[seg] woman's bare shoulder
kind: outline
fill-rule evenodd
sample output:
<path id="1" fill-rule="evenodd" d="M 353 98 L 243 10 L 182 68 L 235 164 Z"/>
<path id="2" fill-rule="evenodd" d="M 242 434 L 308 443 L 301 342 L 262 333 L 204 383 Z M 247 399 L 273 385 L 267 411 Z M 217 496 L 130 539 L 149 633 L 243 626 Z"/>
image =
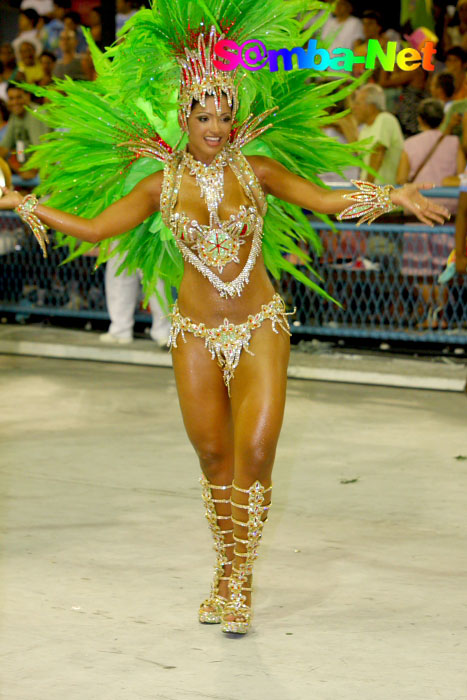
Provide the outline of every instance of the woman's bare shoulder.
<path id="1" fill-rule="evenodd" d="M 279 164 L 274 159 L 264 156 L 248 156 L 247 160 L 253 170 L 261 185 L 265 185 L 268 179 L 268 176 L 275 171 L 276 168 Z"/>
<path id="2" fill-rule="evenodd" d="M 160 198 L 162 189 L 163 177 L 163 171 L 161 170 L 146 177 L 139 182 L 137 186 L 138 187 L 144 190 L 145 194 L 159 203 Z"/>

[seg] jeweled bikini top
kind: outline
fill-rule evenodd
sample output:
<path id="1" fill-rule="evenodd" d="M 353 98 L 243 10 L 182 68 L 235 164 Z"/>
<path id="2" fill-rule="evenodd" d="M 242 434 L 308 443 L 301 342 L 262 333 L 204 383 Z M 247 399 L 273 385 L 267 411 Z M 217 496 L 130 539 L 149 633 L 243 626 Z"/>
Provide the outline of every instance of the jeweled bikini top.
<path id="1" fill-rule="evenodd" d="M 177 151 L 170 156 L 164 170 L 161 198 L 161 212 L 163 221 L 174 235 L 178 246 L 185 260 L 189 262 L 204 276 L 208 279 L 223 297 L 240 295 L 244 286 L 248 283 L 250 274 L 261 251 L 261 242 L 263 227 L 263 220 L 267 207 L 266 199 L 260 184 L 247 160 L 239 150 L 226 146 L 216 157 L 209 166 L 195 160 L 187 151 Z M 191 219 L 185 214 L 174 211 L 177 201 L 183 173 L 186 166 L 195 178 L 209 211 L 209 225 L 203 225 Z M 218 208 L 224 196 L 224 170 L 227 166 L 231 168 L 252 205 L 247 207 L 242 205 L 238 212 L 226 220 L 219 219 Z M 239 263 L 238 252 L 240 247 L 251 234 L 253 239 L 248 259 L 241 273 L 232 282 L 224 282 L 210 268 L 214 267 L 221 273 L 226 265 L 231 262 Z"/>

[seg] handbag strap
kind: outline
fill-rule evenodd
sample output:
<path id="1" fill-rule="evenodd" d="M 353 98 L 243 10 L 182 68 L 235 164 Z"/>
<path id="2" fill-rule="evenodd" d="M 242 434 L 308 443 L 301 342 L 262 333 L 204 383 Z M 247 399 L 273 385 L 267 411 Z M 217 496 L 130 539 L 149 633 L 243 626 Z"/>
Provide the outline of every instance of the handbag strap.
<path id="1" fill-rule="evenodd" d="M 430 150 L 421 163 L 412 177 L 407 181 L 410 183 L 414 182 L 419 173 L 434 153 L 440 144 L 447 134 L 443 132 L 435 142 Z"/>

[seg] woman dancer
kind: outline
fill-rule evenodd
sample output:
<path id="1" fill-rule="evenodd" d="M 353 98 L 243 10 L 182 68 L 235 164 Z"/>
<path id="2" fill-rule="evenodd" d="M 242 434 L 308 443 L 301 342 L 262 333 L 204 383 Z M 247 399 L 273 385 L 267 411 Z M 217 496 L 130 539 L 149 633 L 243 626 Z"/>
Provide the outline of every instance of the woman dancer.
<path id="1" fill-rule="evenodd" d="M 217 558 L 211 594 L 200 606 L 199 618 L 202 623 L 222 623 L 223 632 L 246 633 L 251 621 L 251 585 L 252 569 L 271 502 L 271 474 L 283 416 L 290 335 L 283 300 L 275 293 L 266 271 L 265 258 L 269 255 L 263 225 L 269 195 L 292 205 L 347 218 L 361 214 L 366 221 L 397 206 L 404 206 L 426 223 L 441 222 L 448 212 L 423 198 L 414 184 L 398 190 L 359 183 L 359 192 L 327 191 L 288 169 L 272 158 L 259 155 L 246 157 L 241 150 L 255 138 L 260 138 L 268 127 L 257 127 L 274 109 L 234 129 L 234 120 L 240 105 L 235 75 L 217 69 L 212 59 L 214 46 L 221 36 L 215 25 L 207 32 L 199 21 L 183 56 L 177 56 L 181 69 L 179 122 L 188 139 L 185 149 L 171 149 L 158 133 L 149 138 L 144 130 L 127 129 L 125 142 L 120 135 L 119 147 L 140 157 L 151 156 L 164 163 L 164 169 L 145 177 L 126 195 L 89 219 L 40 204 L 34 196 L 22 197 L 8 190 L 0 201 L 0 208 L 15 208 L 43 243 L 45 225 L 93 245 L 133 230 L 158 211 L 183 257 L 183 272 L 177 301 L 172 314 L 171 342 L 177 389 L 186 430 L 200 460 L 206 515 L 213 534 Z M 284 209 L 284 219 L 298 227 L 302 223 L 296 210 Z M 297 3 L 291 1 L 292 9 L 296 17 Z M 271 208 L 276 207 L 276 199 L 271 199 Z M 162 273 L 161 263 L 154 263 Z"/>

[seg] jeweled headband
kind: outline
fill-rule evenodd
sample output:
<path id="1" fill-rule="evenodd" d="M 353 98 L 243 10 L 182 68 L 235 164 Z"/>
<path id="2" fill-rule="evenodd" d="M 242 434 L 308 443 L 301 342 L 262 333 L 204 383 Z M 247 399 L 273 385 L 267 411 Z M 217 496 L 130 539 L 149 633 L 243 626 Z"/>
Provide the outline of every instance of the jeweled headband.
<path id="1" fill-rule="evenodd" d="M 215 43 L 224 37 L 224 33 L 219 35 L 213 25 L 210 30 L 207 45 L 203 32 L 198 35 L 197 49 L 185 48 L 185 57 L 176 59 L 181 67 L 181 79 L 179 99 L 180 109 L 180 117 L 183 129 L 187 131 L 187 121 L 191 113 L 193 100 L 198 101 L 204 108 L 206 104 L 206 96 L 214 96 L 217 115 L 221 113 L 221 103 L 222 95 L 225 95 L 234 118 L 238 105 L 238 90 L 234 83 L 235 71 L 226 71 L 218 70 L 213 63 Z"/>

